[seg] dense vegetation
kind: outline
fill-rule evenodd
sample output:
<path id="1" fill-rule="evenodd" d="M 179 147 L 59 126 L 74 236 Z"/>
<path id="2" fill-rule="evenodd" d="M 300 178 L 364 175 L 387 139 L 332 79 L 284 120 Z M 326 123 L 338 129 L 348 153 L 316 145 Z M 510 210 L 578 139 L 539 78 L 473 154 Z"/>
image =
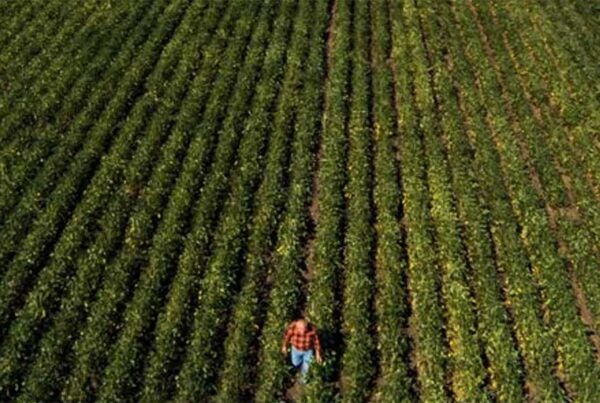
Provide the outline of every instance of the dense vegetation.
<path id="1" fill-rule="evenodd" d="M 600 401 L 600 6 L 584 0 L 150 0 L 112 2 L 104 0 L 8 0 L 0 3 L 0 401 L 163 401 L 272 402 L 288 399 L 313 402 L 482 401 Z M 279 350 L 285 326 L 302 311 L 320 330 L 325 362 L 311 366 L 308 383 L 298 395 L 289 361 Z"/>

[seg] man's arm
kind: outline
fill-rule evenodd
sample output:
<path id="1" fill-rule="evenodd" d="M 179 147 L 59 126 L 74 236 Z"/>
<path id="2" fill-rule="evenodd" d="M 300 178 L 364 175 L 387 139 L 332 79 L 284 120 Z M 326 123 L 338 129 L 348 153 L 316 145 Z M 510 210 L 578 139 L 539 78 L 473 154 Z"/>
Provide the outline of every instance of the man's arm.
<path id="1" fill-rule="evenodd" d="M 322 360 L 321 351 L 321 346 L 320 341 L 317 330 L 315 328 L 314 337 L 314 347 L 316 355 L 316 359 L 319 364 Z"/>
<path id="2" fill-rule="evenodd" d="M 282 344 L 282 353 L 286 354 L 287 352 L 287 347 L 293 331 L 293 327 L 294 323 L 293 323 L 289 325 L 288 326 L 284 334 Z"/>

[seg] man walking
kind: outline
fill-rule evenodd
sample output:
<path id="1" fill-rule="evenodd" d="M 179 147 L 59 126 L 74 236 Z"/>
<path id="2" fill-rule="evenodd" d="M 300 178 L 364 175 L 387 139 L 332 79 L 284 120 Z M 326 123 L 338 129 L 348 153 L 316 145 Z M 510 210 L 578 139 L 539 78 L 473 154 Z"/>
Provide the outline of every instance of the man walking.
<path id="1" fill-rule="evenodd" d="M 288 344 L 291 344 L 291 360 L 294 367 L 301 366 L 301 383 L 305 383 L 308 370 L 314 354 L 318 363 L 322 362 L 321 353 L 321 349 L 319 337 L 316 328 L 305 319 L 301 318 L 291 323 L 287 328 L 283 338 L 282 353 L 287 355 L 287 350 Z"/>

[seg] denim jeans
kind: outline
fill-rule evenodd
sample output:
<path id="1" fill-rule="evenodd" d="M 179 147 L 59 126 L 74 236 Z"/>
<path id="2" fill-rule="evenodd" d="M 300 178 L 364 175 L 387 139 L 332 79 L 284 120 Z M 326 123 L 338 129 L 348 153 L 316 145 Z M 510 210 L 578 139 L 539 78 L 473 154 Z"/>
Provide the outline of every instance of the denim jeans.
<path id="1" fill-rule="evenodd" d="M 291 348 L 291 360 L 294 367 L 301 366 L 301 382 L 304 383 L 306 382 L 306 378 L 310 363 L 313 357 L 313 349 L 306 350 L 302 350 L 296 349 L 293 345 Z"/>

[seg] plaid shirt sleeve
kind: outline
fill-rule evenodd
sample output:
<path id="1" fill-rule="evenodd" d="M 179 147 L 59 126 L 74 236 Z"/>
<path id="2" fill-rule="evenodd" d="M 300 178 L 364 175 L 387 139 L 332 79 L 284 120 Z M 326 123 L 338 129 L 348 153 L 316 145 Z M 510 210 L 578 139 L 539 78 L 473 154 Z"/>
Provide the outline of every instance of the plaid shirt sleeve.
<path id="1" fill-rule="evenodd" d="M 287 346 L 293 334 L 294 330 L 293 324 L 290 324 L 286 329 L 286 330 L 283 337 L 283 343 Z"/>

